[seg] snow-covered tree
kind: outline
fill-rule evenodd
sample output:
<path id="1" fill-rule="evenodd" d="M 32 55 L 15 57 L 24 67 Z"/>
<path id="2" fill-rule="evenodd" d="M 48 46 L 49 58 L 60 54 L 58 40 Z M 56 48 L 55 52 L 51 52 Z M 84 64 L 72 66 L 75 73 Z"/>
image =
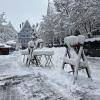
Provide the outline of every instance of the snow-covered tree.
<path id="1" fill-rule="evenodd" d="M 55 5 L 60 13 L 63 14 L 61 13 L 65 14 L 67 20 L 65 20 L 65 23 L 67 23 L 66 26 L 69 29 L 73 31 L 73 34 L 76 30 L 80 31 L 81 34 L 84 34 L 84 32 L 87 36 L 87 34 L 92 32 L 96 26 L 97 23 L 100 23 L 98 20 L 98 22 L 95 20 L 99 19 L 100 13 L 100 1 L 98 0 L 55 0 Z"/>
<path id="2" fill-rule="evenodd" d="M 52 6 L 50 7 L 56 10 L 49 9 L 48 13 L 47 14 L 44 18 L 43 21 L 40 26 L 42 28 L 39 28 L 43 34 L 41 35 L 44 35 L 46 41 L 50 40 L 51 41 L 55 40 L 55 38 L 61 42 L 59 43 L 61 43 L 65 36 L 70 35 L 74 35 L 83 34 L 87 37 L 91 37 L 93 32 L 99 30 L 100 26 L 100 0 L 52 0 L 53 2 L 53 8 L 52 5 L 49 5 L 49 7 Z M 54 36 L 48 39 L 47 37 L 53 36 L 51 35 L 55 35 Z M 49 17 L 48 15 L 49 12 Z M 55 5 L 55 9 L 54 7 Z M 51 10 L 51 14 L 50 12 Z"/>
<path id="3" fill-rule="evenodd" d="M 4 17 L 5 14 L 4 13 L 0 15 L 0 42 L 6 42 L 10 40 L 16 40 L 16 42 L 18 38 L 17 35 L 17 31 L 16 31 L 11 23 L 12 22 L 9 22 L 7 23 Z"/>
<path id="4" fill-rule="evenodd" d="M 53 44 L 54 33 L 54 29 L 53 16 L 46 16 L 45 15 L 44 20 L 45 21 L 41 22 L 39 30 L 39 34 L 40 33 L 42 38 L 44 39 L 45 43 L 45 44 L 49 44 L 49 43 Z"/>

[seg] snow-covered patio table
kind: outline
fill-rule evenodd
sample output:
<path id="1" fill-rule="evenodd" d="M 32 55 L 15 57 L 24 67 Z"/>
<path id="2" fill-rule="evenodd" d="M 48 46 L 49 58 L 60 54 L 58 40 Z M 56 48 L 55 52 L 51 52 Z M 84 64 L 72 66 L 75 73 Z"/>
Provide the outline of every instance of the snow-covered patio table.
<path id="1" fill-rule="evenodd" d="M 34 56 L 36 57 L 38 61 L 37 60 L 38 65 L 41 65 L 41 57 L 44 56 L 46 61 L 45 66 L 50 66 L 48 65 L 53 64 L 52 61 L 52 56 L 54 55 L 54 51 L 52 49 L 48 48 L 39 48 L 35 50 L 34 49 L 32 55 L 30 55 L 28 53 L 28 49 L 27 49 L 23 51 L 22 50 L 22 55 L 24 55 L 24 59 L 23 60 L 25 59 L 25 55 L 29 55 L 29 56 L 31 62 Z"/>
<path id="2" fill-rule="evenodd" d="M 43 48 L 41 49 L 37 49 L 33 51 L 32 57 L 35 56 L 39 57 L 39 60 L 42 60 L 41 59 L 41 57 L 44 56 L 46 61 L 45 66 L 50 66 L 48 65 L 53 64 L 52 61 L 52 56 L 54 55 L 54 51 L 49 48 Z M 40 61 L 38 61 L 40 62 L 42 61 Z"/>

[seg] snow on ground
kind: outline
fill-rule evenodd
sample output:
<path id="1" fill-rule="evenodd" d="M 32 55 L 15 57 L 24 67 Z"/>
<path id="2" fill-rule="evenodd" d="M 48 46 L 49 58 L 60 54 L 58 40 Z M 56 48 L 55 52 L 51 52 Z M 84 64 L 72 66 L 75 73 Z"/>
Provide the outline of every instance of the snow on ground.
<path id="1" fill-rule="evenodd" d="M 73 75 L 70 73 L 67 72 L 70 70 L 69 64 L 65 66 L 65 70 L 62 70 L 61 66 L 62 66 L 63 61 L 66 49 L 64 48 L 52 48 L 50 49 L 54 50 L 54 55 L 52 59 L 53 63 L 53 65 L 44 67 L 44 66 L 37 67 L 32 64 L 31 64 L 29 68 L 26 65 L 24 61 L 23 63 L 23 57 L 20 52 L 21 51 L 17 51 L 12 54 L 8 55 L 0 55 L 0 100 L 96 100 L 100 100 L 100 67 L 99 69 L 100 62 L 100 58 L 92 58 L 88 57 L 90 67 L 91 67 L 92 74 L 93 80 L 89 80 L 86 75 L 85 71 L 80 71 L 77 82 L 74 85 L 73 82 Z M 44 59 L 45 58 L 41 59 L 44 60 Z"/>
<path id="2" fill-rule="evenodd" d="M 31 72 L 26 69 L 25 70 L 25 66 L 22 61 L 22 57 L 20 53 L 21 52 L 14 52 L 14 54 L 8 55 L 0 55 L 0 80 L 3 76 L 7 76 L 8 77 L 9 76 L 22 75 L 26 74 L 27 72 L 27 74 Z"/>

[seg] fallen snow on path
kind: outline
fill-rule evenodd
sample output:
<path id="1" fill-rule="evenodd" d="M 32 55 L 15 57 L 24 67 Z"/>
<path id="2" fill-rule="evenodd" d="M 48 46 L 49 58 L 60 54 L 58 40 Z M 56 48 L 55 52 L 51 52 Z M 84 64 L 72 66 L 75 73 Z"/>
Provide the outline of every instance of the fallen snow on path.
<path id="1" fill-rule="evenodd" d="M 2 79 L 2 77 L 8 76 L 6 77 L 18 75 L 30 74 L 31 73 L 28 69 L 27 71 L 28 68 L 24 66 L 26 65 L 22 62 L 23 57 L 21 56 L 20 52 L 14 52 L 14 54 L 8 55 L 0 55 L 0 79 Z"/>
<path id="2" fill-rule="evenodd" d="M 12 53 L 14 54 L 3 56 L 0 55 L 0 90 L 3 92 L 0 92 L 0 100 L 5 96 L 5 98 L 11 98 L 11 100 L 17 100 L 14 98 L 17 98 L 19 100 L 100 100 L 100 66 L 99 68 L 100 62 L 100 58 L 92 58 L 88 57 L 89 63 L 92 73 L 93 81 L 89 80 L 86 75 L 85 71 L 80 71 L 77 82 L 74 85 L 73 82 L 73 75 L 66 72 L 71 69 L 70 68 L 67 64 L 65 67 L 65 70 L 62 70 L 61 66 L 62 66 L 63 61 L 66 49 L 64 48 L 52 48 L 50 49 L 54 50 L 54 55 L 52 59 L 53 63 L 53 65 L 45 67 L 37 67 L 32 64 L 31 64 L 29 68 L 25 65 L 25 61 L 23 64 L 23 57 L 19 51 Z M 44 60 L 43 58 L 42 61 Z"/>

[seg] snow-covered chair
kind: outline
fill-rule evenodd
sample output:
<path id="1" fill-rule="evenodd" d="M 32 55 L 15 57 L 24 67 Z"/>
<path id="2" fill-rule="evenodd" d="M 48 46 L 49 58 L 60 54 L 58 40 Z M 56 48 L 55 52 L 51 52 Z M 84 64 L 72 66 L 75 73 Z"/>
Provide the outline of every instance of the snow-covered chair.
<path id="1" fill-rule="evenodd" d="M 26 66 L 27 64 L 29 68 L 31 62 L 37 65 L 38 64 L 36 56 L 34 56 L 32 55 L 34 50 L 36 49 L 36 45 L 34 41 L 33 40 L 29 41 L 28 46 L 28 53 L 26 62 Z"/>
<path id="2" fill-rule="evenodd" d="M 36 40 L 36 48 L 43 48 L 43 40 L 39 38 L 39 39 Z"/>
<path id="3" fill-rule="evenodd" d="M 36 65 L 39 66 L 40 66 L 40 61 L 42 56 L 33 55 L 34 50 L 39 49 L 37 48 L 42 48 L 43 46 L 43 40 L 38 38 L 35 38 L 35 41 L 34 38 L 33 36 L 33 40 L 29 41 L 28 46 L 29 56 L 28 54 L 26 63 L 29 67 L 31 62 Z"/>
<path id="4" fill-rule="evenodd" d="M 36 48 L 38 49 L 42 49 L 43 47 L 43 45 L 44 41 L 40 38 L 39 37 L 36 41 Z M 42 65 L 40 63 L 42 56 L 37 56 L 38 62 L 39 62 L 38 65 Z"/>
<path id="5" fill-rule="evenodd" d="M 85 37 L 82 35 L 78 35 L 80 36 L 73 36 L 65 37 L 64 42 L 65 43 L 67 47 L 67 51 L 65 59 L 64 58 L 63 69 L 64 69 L 65 64 L 67 64 L 71 65 L 71 68 L 74 75 L 74 83 L 76 79 L 77 81 L 78 74 L 78 70 L 85 69 L 86 69 L 86 72 L 88 76 L 88 78 L 91 78 L 91 73 L 88 63 L 87 59 L 84 53 L 83 46 L 85 41 Z"/>

